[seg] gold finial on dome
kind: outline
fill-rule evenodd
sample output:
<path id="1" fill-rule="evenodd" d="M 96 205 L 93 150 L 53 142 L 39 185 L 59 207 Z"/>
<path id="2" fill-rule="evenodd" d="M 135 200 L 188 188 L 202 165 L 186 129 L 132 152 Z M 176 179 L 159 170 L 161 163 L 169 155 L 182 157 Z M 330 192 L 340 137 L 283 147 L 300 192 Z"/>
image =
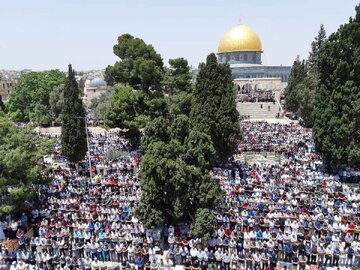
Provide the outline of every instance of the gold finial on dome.
<path id="1" fill-rule="evenodd" d="M 240 23 L 233 27 L 227 31 L 219 42 L 218 53 L 234 52 L 243 51 L 251 51 L 262 52 L 262 46 L 261 41 L 259 37 L 255 31 L 251 28 L 247 26 Z"/>

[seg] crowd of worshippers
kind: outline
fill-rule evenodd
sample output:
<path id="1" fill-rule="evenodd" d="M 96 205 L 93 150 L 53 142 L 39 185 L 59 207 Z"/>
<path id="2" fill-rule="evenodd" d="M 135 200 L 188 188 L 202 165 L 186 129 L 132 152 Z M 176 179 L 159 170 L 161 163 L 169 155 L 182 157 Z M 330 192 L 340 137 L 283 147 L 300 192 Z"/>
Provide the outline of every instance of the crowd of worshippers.
<path id="1" fill-rule="evenodd" d="M 311 266 L 326 267 L 339 266 L 360 267 L 360 220 L 359 211 L 360 197 L 359 188 L 344 186 L 336 176 L 324 172 L 320 158 L 315 153 L 314 143 L 311 138 L 311 130 L 295 125 L 270 124 L 265 122 L 243 122 L 241 126 L 243 136 L 238 148 L 239 153 L 250 151 L 273 151 L 281 155 L 281 163 L 250 163 L 236 159 L 221 168 L 214 168 L 211 174 L 213 179 L 218 182 L 225 194 L 223 203 L 215 209 L 216 223 L 212 237 L 207 240 L 189 238 L 189 224 L 165 225 L 161 232 L 145 228 L 133 214 L 141 194 L 138 166 L 140 158 L 136 151 L 131 152 L 126 141 L 116 134 L 90 136 L 91 161 L 93 166 L 91 178 L 68 168 L 60 153 L 60 144 L 56 148 L 56 152 L 52 155 L 53 163 L 59 164 L 52 173 L 53 184 L 40 190 L 38 207 L 18 218 L 7 216 L 0 226 L 0 238 L 17 238 L 19 247 L 13 251 L 2 248 L 0 254 L 0 263 L 13 269 L 174 269 L 174 265 L 183 265 L 185 270 L 216 269 L 307 269 Z M 105 160 L 109 149 L 119 151 L 121 157 L 115 161 Z M 24 234 L 32 227 L 35 236 L 29 239 Z"/>
<path id="2" fill-rule="evenodd" d="M 248 90 L 242 89 L 244 90 L 238 90 L 237 95 L 239 103 L 240 102 L 275 102 L 275 94 L 270 90 Z"/>

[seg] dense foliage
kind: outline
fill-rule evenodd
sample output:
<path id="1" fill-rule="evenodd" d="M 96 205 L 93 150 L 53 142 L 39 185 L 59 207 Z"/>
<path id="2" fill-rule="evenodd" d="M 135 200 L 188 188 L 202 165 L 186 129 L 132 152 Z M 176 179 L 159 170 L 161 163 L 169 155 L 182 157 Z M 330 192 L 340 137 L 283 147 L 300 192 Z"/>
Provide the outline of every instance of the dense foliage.
<path id="1" fill-rule="evenodd" d="M 87 149 L 87 142 L 85 124 L 85 111 L 83 103 L 80 97 L 80 90 L 77 83 L 75 79 L 75 73 L 69 64 L 68 76 L 64 88 L 64 100 L 62 112 L 62 120 L 63 120 L 61 133 L 62 132 L 61 140 L 62 146 L 62 152 L 69 162 L 74 163 L 81 161 L 84 157 L 86 153 Z"/>
<path id="2" fill-rule="evenodd" d="M 222 194 L 219 185 L 211 179 L 209 174 L 204 167 L 197 167 L 190 163 L 197 160 L 188 157 L 188 153 L 194 152 L 204 154 L 200 160 L 207 164 L 211 162 L 205 154 L 206 152 L 215 153 L 210 137 L 202 133 L 194 133 L 190 141 L 202 141 L 198 148 L 193 143 L 182 144 L 178 141 L 167 136 L 163 137 L 166 141 L 153 137 L 153 141 L 148 145 L 146 153 L 143 155 L 141 165 L 141 180 L 142 194 L 139 207 L 137 209 L 137 215 L 146 227 L 155 227 L 160 226 L 165 223 L 189 222 L 194 222 L 196 213 L 198 209 L 211 209 L 221 202 Z M 155 129 L 149 126 L 145 131 L 145 139 L 148 129 Z M 162 119 L 153 125 L 159 126 L 162 121 Z M 167 130 L 164 127 L 160 130 Z M 196 138 L 198 134 L 200 138 Z"/>
<path id="3" fill-rule="evenodd" d="M 192 233 L 198 237 L 207 239 L 215 221 L 212 209 L 222 200 L 222 193 L 219 186 L 210 176 L 209 171 L 218 159 L 225 160 L 231 155 L 236 146 L 240 134 L 237 111 L 235 104 L 235 94 L 231 78 L 231 72 L 229 66 L 219 65 L 214 54 L 210 55 L 206 64 L 203 64 L 198 79 L 196 92 L 193 88 L 191 71 L 186 59 L 178 58 L 169 60 L 169 67 L 164 68 L 160 55 L 155 52 L 154 48 L 143 41 L 128 34 L 118 37 L 118 42 L 114 47 L 114 52 L 121 60 L 106 69 L 106 81 L 115 87 L 114 93 L 107 98 L 96 100 L 96 107 L 106 108 L 104 118 L 106 126 L 120 128 L 128 132 L 128 138 L 133 139 L 143 133 L 140 146 L 142 155 L 140 172 L 142 192 L 140 203 L 136 210 L 136 215 L 148 228 L 160 226 L 166 223 L 189 222 L 193 224 Z M 201 226 L 205 226 L 201 232 Z"/>
<path id="4" fill-rule="evenodd" d="M 8 103 L 8 108 L 12 119 L 16 121 L 32 121 L 41 125 L 46 125 L 50 123 L 50 121 L 54 120 L 51 114 L 49 96 L 54 87 L 64 83 L 66 78 L 64 73 L 63 73 L 58 70 L 50 70 L 52 71 L 36 72 L 32 72 L 21 75 L 17 83 L 11 93 Z"/>
<path id="5" fill-rule="evenodd" d="M 62 119 L 62 110 L 64 103 L 64 90 L 65 84 L 60 84 L 62 85 L 55 86 L 53 90 L 51 91 L 49 96 L 50 110 L 50 115 L 53 121 L 57 123 L 61 123 Z"/>
<path id="6" fill-rule="evenodd" d="M 197 78 L 190 117 L 192 128 L 208 134 L 211 138 L 216 150 L 218 160 L 225 161 L 232 155 L 240 138 L 239 115 L 236 106 L 235 92 L 231 77 L 231 71 L 229 65 L 218 64 L 215 54 L 210 54 L 207 58 L 206 63 L 201 64 L 199 73 Z"/>
<path id="7" fill-rule="evenodd" d="M 307 72 L 305 60 L 300 60 L 299 55 L 294 62 L 292 66 L 291 72 L 289 76 L 288 83 L 288 84 L 285 90 L 285 95 L 286 109 L 295 112 L 297 112 L 299 105 L 299 101 L 297 96 L 298 92 L 299 92 L 298 87 L 303 82 Z"/>
<path id="8" fill-rule="evenodd" d="M 212 237 L 213 232 L 216 227 L 215 217 L 213 213 L 213 212 L 208 209 L 204 208 L 206 209 L 199 208 L 196 213 L 195 220 L 195 222 L 191 225 L 190 232 L 190 236 L 196 238 L 201 238 L 206 241 L 211 239 Z"/>
<path id="9" fill-rule="evenodd" d="M 170 67 L 165 69 L 164 79 L 162 83 L 167 91 L 168 92 L 173 94 L 181 92 L 191 92 L 192 88 L 190 68 L 186 59 L 182 58 L 178 58 L 174 59 L 170 59 L 169 62 Z"/>
<path id="10" fill-rule="evenodd" d="M 314 137 L 317 149 L 322 155 L 324 159 L 329 165 L 350 164 L 360 164 L 360 6 L 357 6 L 355 18 L 350 18 L 349 23 L 343 25 L 334 33 L 330 35 L 328 39 L 321 48 L 318 59 L 319 63 L 319 88 L 317 97 L 315 110 Z"/>
<path id="11" fill-rule="evenodd" d="M 169 110 L 172 115 L 184 114 L 189 116 L 191 110 L 191 106 L 193 94 L 193 85 L 191 81 L 192 79 L 190 68 L 186 59 L 182 58 L 178 58 L 169 60 L 170 68 L 166 69 L 163 82 L 164 88 L 169 95 Z"/>
<path id="12" fill-rule="evenodd" d="M 298 59 L 299 57 L 294 61 L 288 81 L 288 85 L 285 90 L 285 105 L 287 110 L 298 113 L 301 118 L 304 125 L 310 127 L 312 127 L 314 123 L 314 111 L 316 103 L 316 96 L 319 86 L 319 55 L 321 48 L 326 40 L 326 33 L 322 24 L 318 33 L 311 45 L 311 50 L 307 61 Z"/>
<path id="13" fill-rule="evenodd" d="M 159 91 L 147 92 L 136 90 L 130 87 L 125 87 L 121 85 L 115 85 L 115 92 L 107 104 L 105 114 L 105 125 L 112 128 L 120 128 L 126 130 L 125 135 L 135 143 L 137 143 L 139 139 L 141 129 L 144 128 L 149 121 L 159 116 L 165 116 L 167 113 L 167 104 L 163 93 Z"/>
<path id="14" fill-rule="evenodd" d="M 222 193 L 218 184 L 210 177 L 209 172 L 215 161 L 216 153 L 210 136 L 202 132 L 191 129 L 189 116 L 193 97 L 190 70 L 185 59 L 179 58 L 170 61 L 170 68 L 166 70 L 165 78 L 163 82 L 163 88 L 167 95 L 165 106 L 163 110 L 164 114 L 156 118 L 146 117 L 152 120 L 146 125 L 140 148 L 143 155 L 141 163 L 141 186 L 143 191 L 139 206 L 136 211 L 138 218 L 148 227 L 156 227 L 167 223 L 188 222 L 196 224 L 197 228 L 205 224 L 213 224 L 216 218 L 211 214 L 204 217 L 201 213 L 212 213 L 211 210 L 222 200 Z M 204 239 L 208 238 L 209 226 L 201 232 L 194 228 L 196 235 Z M 133 89 L 132 94 L 140 95 Z M 132 117 L 139 117 L 132 112 Z M 142 117 L 144 120 L 144 113 L 141 113 Z M 129 102 L 122 102 L 123 105 Z M 129 116 L 130 112 L 125 115 Z"/>
<path id="15" fill-rule="evenodd" d="M 39 162 L 45 154 L 50 152 L 52 141 L 37 138 L 28 128 L 19 128 L 15 126 L 0 112 L 0 201 L 0 215 L 19 212 L 31 206 L 32 200 L 34 198 L 38 185 L 47 183 L 47 179 L 41 176 L 42 168 Z"/>
<path id="16" fill-rule="evenodd" d="M 118 37 L 118 43 L 113 48 L 113 53 L 121 59 L 112 66 L 108 66 L 106 69 L 106 74 L 105 79 L 109 85 L 114 85 L 117 83 L 129 84 L 130 86 L 144 90 L 149 90 L 149 87 L 158 87 L 163 77 L 163 62 L 161 56 L 154 50 L 153 46 L 145 43 L 142 39 L 136 38 L 129 34 L 124 34 Z"/>

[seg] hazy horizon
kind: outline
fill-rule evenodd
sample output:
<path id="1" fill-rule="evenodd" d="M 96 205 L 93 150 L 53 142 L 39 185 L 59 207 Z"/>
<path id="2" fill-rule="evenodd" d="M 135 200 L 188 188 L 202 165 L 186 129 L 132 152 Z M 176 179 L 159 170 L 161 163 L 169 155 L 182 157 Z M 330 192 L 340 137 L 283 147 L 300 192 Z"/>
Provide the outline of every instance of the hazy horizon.
<path id="1" fill-rule="evenodd" d="M 214 0 L 181 0 L 168 1 L 162 0 L 147 1 L 143 0 L 125 1 L 108 0 L 103 2 L 92 0 L 63 1 L 47 0 L 26 1 L 22 0 L 13 0 L 2 3 L 2 14 L 0 18 L 1 39 L 0 44 L 0 69 L 13 70 L 20 70 L 24 69 L 41 70 L 55 69 L 66 70 L 69 63 L 78 71 L 104 68 L 115 63 L 117 57 L 113 55 L 112 48 L 120 34 L 129 33 L 144 40 L 147 44 L 152 44 L 157 52 L 161 54 L 166 65 L 170 58 L 185 57 L 191 66 L 197 67 L 199 63 L 204 61 L 207 55 L 212 52 L 217 52 L 218 43 L 225 31 L 241 21 L 255 30 L 261 38 L 264 52 L 262 57 L 263 65 L 291 65 L 298 54 L 302 59 L 308 56 L 310 45 L 323 23 L 328 35 L 337 30 L 340 25 L 348 22 L 350 16 L 355 16 L 355 5 L 360 2 L 353 0 L 344 1 L 278 0 L 255 0 L 251 1 L 229 0 L 218 1 Z"/>

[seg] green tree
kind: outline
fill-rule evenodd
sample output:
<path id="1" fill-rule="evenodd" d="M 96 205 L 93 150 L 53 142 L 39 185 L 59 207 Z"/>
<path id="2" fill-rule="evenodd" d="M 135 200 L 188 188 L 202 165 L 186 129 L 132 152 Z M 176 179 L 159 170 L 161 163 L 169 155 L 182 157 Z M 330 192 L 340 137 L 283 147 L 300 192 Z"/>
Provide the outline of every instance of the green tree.
<path id="1" fill-rule="evenodd" d="M 185 150 L 184 156 L 187 163 L 188 164 L 195 166 L 199 168 L 209 170 L 213 167 L 216 157 L 216 151 L 212 143 L 210 136 L 204 133 L 197 131 L 191 131 L 189 135 L 186 139 L 184 144 Z"/>
<path id="2" fill-rule="evenodd" d="M 194 222 L 197 209 L 211 209 L 221 202 L 222 198 L 222 193 L 219 186 L 210 176 L 208 171 L 215 160 L 216 152 L 213 146 L 210 136 L 201 132 L 189 130 L 189 120 L 187 116 L 183 115 L 178 115 L 171 125 L 165 118 L 159 117 L 149 123 L 145 129 L 144 135 L 141 141 L 141 148 L 143 155 L 141 165 L 141 181 L 142 193 L 141 202 L 136 210 L 136 214 L 147 228 L 161 226 L 163 223 Z M 208 231 L 204 230 L 204 237 Z"/>
<path id="3" fill-rule="evenodd" d="M 189 116 L 191 109 L 191 105 L 193 93 L 193 89 L 192 78 L 189 65 L 186 59 L 182 58 L 178 58 L 169 60 L 170 67 L 165 70 L 164 80 L 162 82 L 164 90 L 171 95 L 168 96 L 169 109 L 170 113 L 174 116 L 181 114 Z"/>
<path id="4" fill-rule="evenodd" d="M 171 138 L 170 135 L 170 130 L 168 125 L 166 121 L 163 117 L 158 117 L 147 124 L 145 130 L 145 136 L 142 137 L 141 142 L 141 150 L 144 154 L 145 153 L 150 145 L 155 142 L 160 141 L 165 142 L 169 142 Z"/>
<path id="5" fill-rule="evenodd" d="M 319 65 L 319 61 L 318 61 L 320 50 L 322 46 L 326 40 L 326 32 L 324 27 L 322 23 L 319 30 L 318 34 L 315 38 L 315 39 L 311 44 L 311 50 L 307 61 L 309 73 L 313 75 L 317 80 L 319 75 L 319 73 L 318 75 Z"/>
<path id="6" fill-rule="evenodd" d="M 125 136 L 132 140 L 133 144 L 137 145 L 140 139 L 140 129 L 145 128 L 146 124 L 153 119 L 160 116 L 165 116 L 167 113 L 167 104 L 163 94 L 159 91 L 151 92 L 147 92 L 135 90 L 130 87 L 126 87 L 119 85 L 115 85 L 115 92 L 112 96 L 108 104 L 105 114 L 105 125 L 112 128 L 120 128 L 126 130 Z"/>
<path id="7" fill-rule="evenodd" d="M 286 108 L 291 111 L 298 113 L 302 119 L 305 126 L 312 127 L 314 123 L 314 110 L 316 102 L 316 96 L 319 86 L 319 55 L 321 48 L 326 40 L 326 33 L 322 24 L 318 33 L 311 45 L 311 50 L 307 61 L 300 61 L 299 56 L 294 63 L 290 76 L 288 85 L 285 91 Z"/>
<path id="8" fill-rule="evenodd" d="M 26 209 L 32 205 L 34 196 L 39 185 L 46 184 L 48 180 L 42 174 L 42 169 L 39 161 L 43 156 L 51 151 L 52 141 L 37 138 L 31 131 L 30 128 L 18 128 L 11 123 L 1 112 L 0 115 L 0 202 L 0 216 L 9 213 L 17 213 Z"/>
<path id="9" fill-rule="evenodd" d="M 298 112 L 301 117 L 303 121 L 303 124 L 308 127 L 312 127 L 314 122 L 314 111 L 316 103 L 316 94 L 318 86 L 318 81 L 312 74 L 308 74 L 305 78 L 304 82 L 296 86 L 297 96 L 299 104 Z"/>
<path id="10" fill-rule="evenodd" d="M 179 92 L 179 93 L 172 95 L 170 95 L 169 100 L 169 110 L 172 115 L 176 115 L 183 114 L 189 116 L 191 111 L 193 95 L 193 93 L 183 92 Z"/>
<path id="11" fill-rule="evenodd" d="M 50 110 L 51 119 L 56 122 L 60 123 L 62 119 L 62 110 L 64 103 L 64 90 L 65 84 L 60 84 L 62 85 L 55 86 L 53 90 L 51 91 L 49 96 Z"/>
<path id="12" fill-rule="evenodd" d="M 51 119 L 50 110 L 49 96 L 54 87 L 64 83 L 66 78 L 64 73 L 63 73 L 58 70 L 50 70 L 52 71 L 36 72 L 32 72 L 21 75 L 11 94 L 8 102 L 8 106 L 10 114 L 15 121 L 32 121 L 38 124 L 48 124 Z"/>
<path id="13" fill-rule="evenodd" d="M 155 92 L 151 92 L 143 93 L 144 110 L 144 115 L 148 116 L 151 119 L 162 116 L 165 117 L 168 115 L 168 105 L 164 95 L 161 91 L 153 91 Z"/>
<path id="14" fill-rule="evenodd" d="M 190 115 L 190 120 L 192 128 L 205 133 L 210 136 L 217 152 L 217 158 L 221 161 L 226 161 L 233 153 L 240 138 L 239 115 L 236 108 L 235 93 L 231 77 L 231 71 L 228 65 L 218 64 L 215 54 L 210 54 L 207 58 L 206 64 L 201 64 L 199 73 L 197 78 L 193 100 L 192 109 Z"/>
<path id="15" fill-rule="evenodd" d="M 146 44 L 142 39 L 136 38 L 129 34 L 124 34 L 118 37 L 118 43 L 113 48 L 113 53 L 121 59 L 112 66 L 107 66 L 105 73 L 105 79 L 109 85 L 114 85 L 117 83 L 121 83 L 128 84 L 135 88 L 139 88 L 143 90 L 149 90 L 150 87 L 156 88 L 159 86 L 163 76 L 163 62 L 161 57 L 155 50 L 152 45 Z"/>
<path id="16" fill-rule="evenodd" d="M 36 104 L 33 110 L 34 111 L 30 113 L 30 119 L 34 122 L 41 126 L 45 126 L 49 125 L 52 119 L 52 117 L 50 113 L 49 112 L 49 106 L 46 106 L 42 104 Z"/>
<path id="17" fill-rule="evenodd" d="M 190 126 L 189 119 L 186 115 L 182 114 L 178 115 L 177 115 L 172 124 L 170 128 L 171 139 L 172 138 L 178 140 L 179 142 L 183 144 L 185 140 L 188 136 L 190 131 Z"/>
<path id="18" fill-rule="evenodd" d="M 136 210 L 136 214 L 146 227 L 156 227 L 161 225 L 165 222 L 170 223 L 174 223 L 186 221 L 194 221 L 194 217 L 198 208 L 212 208 L 220 202 L 222 198 L 222 194 L 218 185 L 210 177 L 208 173 L 205 173 L 197 167 L 187 164 L 182 158 L 183 147 L 176 139 L 169 142 L 157 141 L 150 144 L 146 152 L 142 158 L 141 167 L 141 179 L 142 195 L 139 206 Z"/>
<path id="19" fill-rule="evenodd" d="M 312 127 L 314 123 L 314 113 L 316 102 L 316 96 L 318 91 L 319 85 L 319 55 L 321 48 L 326 40 L 326 32 L 323 25 L 321 24 L 318 34 L 315 39 L 311 44 L 311 50 L 307 62 L 307 72 L 306 76 L 301 84 L 297 88 L 298 103 L 299 101 L 298 112 L 303 121 L 304 125 L 308 127 Z"/>
<path id="20" fill-rule="evenodd" d="M 320 85 L 317 97 L 315 111 L 315 122 L 313 130 L 317 150 L 322 156 L 325 162 L 329 165 L 352 164 L 360 164 L 360 158 L 360 59 L 360 37 L 359 33 L 360 25 L 360 6 L 357 5 L 355 18 L 350 18 L 349 23 L 342 25 L 335 33 L 331 34 L 320 50 L 319 57 L 319 75 Z"/>
<path id="21" fill-rule="evenodd" d="M 305 60 L 301 61 L 299 56 L 298 55 L 296 59 L 294 62 L 289 76 L 288 83 L 288 84 L 285 90 L 285 105 L 286 109 L 293 112 L 297 112 L 299 108 L 298 90 L 298 86 L 305 81 L 304 80 L 304 79 L 307 73 L 307 68 Z"/>
<path id="22" fill-rule="evenodd" d="M 85 126 L 85 111 L 83 103 L 80 97 L 80 90 L 76 81 L 75 77 L 75 73 L 71 65 L 69 65 L 68 74 L 64 89 L 64 101 L 62 113 L 62 117 L 63 121 L 62 126 L 62 134 L 61 138 L 62 150 L 63 155 L 67 158 L 69 162 L 74 163 L 81 161 L 84 157 L 86 153 L 87 149 L 86 133 Z"/>
<path id="23" fill-rule="evenodd" d="M 110 101 L 110 103 L 105 113 L 105 124 L 110 127 L 114 128 L 116 127 L 124 129 L 139 129 L 143 124 L 139 118 L 144 111 L 145 107 L 143 100 L 143 93 L 138 92 L 129 87 L 117 86 L 115 92 Z"/>
<path id="24" fill-rule="evenodd" d="M 187 60 L 183 58 L 178 58 L 169 60 L 170 68 L 167 68 L 164 75 L 164 79 L 162 83 L 167 89 L 172 94 L 180 92 L 188 92 L 192 91 L 192 84 L 191 82 L 192 78 L 189 65 Z"/>
<path id="25" fill-rule="evenodd" d="M 191 225 L 190 232 L 190 236 L 194 238 L 200 238 L 204 241 L 207 241 L 212 238 L 212 236 L 213 232 L 216 227 L 216 221 L 215 216 L 211 210 L 207 209 L 208 208 L 202 209 L 201 208 L 197 210 L 195 218 L 195 222 Z"/>

